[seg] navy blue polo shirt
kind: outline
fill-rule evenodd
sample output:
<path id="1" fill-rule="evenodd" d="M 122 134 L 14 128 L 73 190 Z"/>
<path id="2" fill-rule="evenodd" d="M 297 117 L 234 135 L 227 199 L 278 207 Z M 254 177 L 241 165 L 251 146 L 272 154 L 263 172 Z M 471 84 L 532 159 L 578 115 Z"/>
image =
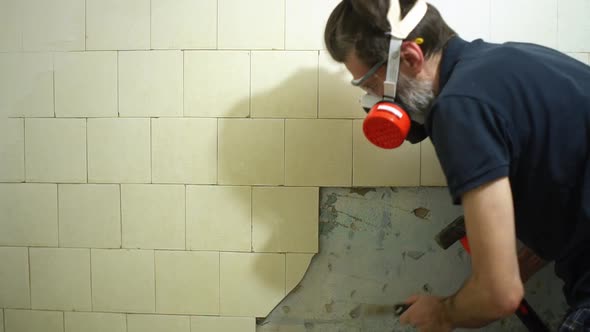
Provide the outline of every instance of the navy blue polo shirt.
<path id="1" fill-rule="evenodd" d="M 450 41 L 443 53 L 440 71 L 440 91 L 426 119 L 426 130 L 432 141 L 446 177 L 454 204 L 460 204 L 462 195 L 468 191 L 498 178 L 509 177 L 513 196 L 517 237 L 545 260 L 555 260 L 556 274 L 565 281 L 564 292 L 570 306 L 590 305 L 590 67 L 557 51 L 537 45 L 520 43 L 492 44 L 479 40 L 468 42 L 456 37 Z"/>

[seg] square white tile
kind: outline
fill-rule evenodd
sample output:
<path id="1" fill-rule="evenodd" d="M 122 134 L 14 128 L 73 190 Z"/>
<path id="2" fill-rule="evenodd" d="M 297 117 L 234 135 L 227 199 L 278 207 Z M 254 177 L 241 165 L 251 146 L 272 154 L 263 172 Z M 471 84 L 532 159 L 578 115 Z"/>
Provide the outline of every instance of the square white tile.
<path id="1" fill-rule="evenodd" d="M 558 0 L 493 0 L 491 3 L 491 40 L 495 42 L 515 41 L 524 42 L 528 42 L 542 45 L 553 48 L 558 48 Z M 533 13 L 535 14 L 524 15 L 522 13 Z"/>
<path id="2" fill-rule="evenodd" d="M 360 98 L 364 95 L 364 91 L 357 87 L 353 86 L 350 82 L 353 77 L 347 70 L 344 65 L 333 60 L 327 51 L 321 51 L 319 59 L 319 108 L 318 113 L 320 118 L 352 119 L 357 118 L 364 118 L 366 115 L 360 104 Z"/>
<path id="3" fill-rule="evenodd" d="M 53 70 L 53 55 L 46 53 L 0 53 L 0 117 L 54 117 Z"/>
<path id="4" fill-rule="evenodd" d="M 314 253 L 318 251 L 318 232 L 319 222 L 318 218 L 319 204 L 319 188 L 269 187 L 253 187 L 252 192 L 252 237 L 254 252 L 301 252 Z"/>
<path id="5" fill-rule="evenodd" d="M 233 251 L 251 251 L 251 187 L 201 186 L 187 186 L 187 250 Z M 228 210 L 228 206 L 233 207 Z"/>
<path id="6" fill-rule="evenodd" d="M 150 119 L 88 119 L 88 182 L 93 183 L 151 183 L 150 120 Z"/>
<path id="7" fill-rule="evenodd" d="M 65 332 L 126 332 L 126 315 L 122 314 L 102 313 L 74 312 L 65 312 Z"/>
<path id="8" fill-rule="evenodd" d="M 120 185 L 91 185 L 58 185 L 59 199 L 59 237 L 60 247 L 114 248 L 121 248 Z"/>
<path id="9" fill-rule="evenodd" d="M 302 280 L 309 267 L 314 254 L 300 253 L 286 253 L 286 293 L 289 294 Z"/>
<path id="10" fill-rule="evenodd" d="M 274 119 L 219 119 L 218 130 L 219 143 L 218 184 L 241 185 L 279 185 L 284 184 L 284 120 Z"/>
<path id="11" fill-rule="evenodd" d="M 250 110 L 250 51 L 184 51 L 184 116 L 197 117 L 248 117 Z"/>
<path id="12" fill-rule="evenodd" d="M 23 22 L 23 47 L 25 51 L 80 51 L 85 50 L 85 0 L 23 0 L 22 4 L 24 9 Z"/>
<path id="13" fill-rule="evenodd" d="M 285 32 L 285 0 L 253 0 L 249 1 L 235 0 L 218 0 L 218 49 L 284 49 L 285 43 L 284 30 Z"/>
<path id="14" fill-rule="evenodd" d="M 255 118 L 317 118 L 318 70 L 318 51 L 259 51 L 252 53 L 252 87 L 251 116 Z"/>
<path id="15" fill-rule="evenodd" d="M 2 157 L 2 163 L 0 166 L 0 182 L 23 182 L 25 179 L 24 154 L 24 119 L 0 119 L 0 154 Z"/>
<path id="16" fill-rule="evenodd" d="M 128 332 L 190 332 L 190 320 L 188 316 L 176 316 L 154 315 L 136 315 L 128 315 L 127 322 L 128 320 Z"/>
<path id="17" fill-rule="evenodd" d="M 220 312 L 222 316 L 259 317 L 266 317 L 270 312 L 285 296 L 285 254 L 233 253 L 221 252 L 220 285 L 221 295 Z"/>
<path id="18" fill-rule="evenodd" d="M 33 309 L 80 311 L 91 311 L 91 305 L 90 253 L 90 249 L 30 248 L 31 290 L 31 304 Z"/>
<path id="19" fill-rule="evenodd" d="M 352 179 L 352 120 L 305 120 L 287 119 L 286 123 L 285 144 L 286 161 L 285 170 L 285 184 L 289 186 L 350 186 Z"/>
<path id="20" fill-rule="evenodd" d="M 193 316 L 191 319 L 191 331 L 196 332 L 204 331 L 227 332 L 255 332 L 256 326 L 255 318 L 251 317 L 224 317 L 202 316 Z"/>
<path id="21" fill-rule="evenodd" d="M 122 225 L 123 248 L 162 249 L 185 249 L 185 185 L 122 185 L 121 190 Z"/>
<path id="22" fill-rule="evenodd" d="M 392 186 L 399 187 L 418 186 L 420 183 L 420 144 L 412 144 L 406 141 L 400 147 L 391 150 L 383 149 L 373 145 L 364 135 L 362 128 L 363 124 L 363 120 L 354 120 L 354 131 L 353 158 L 353 186 Z"/>
<path id="23" fill-rule="evenodd" d="M 73 52 L 71 53 L 56 53 L 55 58 L 55 113 L 57 117 L 116 117 L 118 113 L 117 98 L 117 52 Z"/>
<path id="24" fill-rule="evenodd" d="M 10 308 L 23 309 L 30 308 L 29 265 L 28 249 L 23 247 L 0 247 L 0 307 L 5 308 Z"/>
<path id="25" fill-rule="evenodd" d="M 217 0 L 201 0 L 197 1 L 189 0 L 178 0 L 174 1 L 158 0 L 151 0 L 152 9 L 151 22 L 151 47 L 155 49 L 215 49 L 217 46 Z"/>
<path id="26" fill-rule="evenodd" d="M 341 1 L 337 0 L 286 0 L 286 33 L 285 48 L 288 50 L 316 50 L 325 49 L 325 45 L 323 37 L 327 21 L 332 11 Z"/>
<path id="27" fill-rule="evenodd" d="M 42 182 L 83 183 L 87 182 L 86 137 L 86 119 L 25 119 L 25 156 L 26 178 L 27 182 Z"/>
<path id="28" fill-rule="evenodd" d="M 128 0 L 124 1 L 112 0 L 86 0 L 86 30 L 87 37 L 86 46 L 88 50 L 119 50 L 150 49 L 150 17 L 151 13 L 150 4 L 150 0 Z"/>
<path id="29" fill-rule="evenodd" d="M 23 9 L 20 0 L 0 0 L 0 22 L 3 22 L 3 27 L 0 31 L 0 52 L 13 52 L 22 50 L 22 33 L 23 29 L 22 25 Z"/>
<path id="30" fill-rule="evenodd" d="M 446 178 L 439 161 L 434 148 L 430 140 L 426 140 L 421 143 L 421 160 L 420 165 L 421 175 L 420 186 L 437 186 L 446 187 L 447 185 Z"/>
<path id="31" fill-rule="evenodd" d="M 64 324 L 63 317 L 63 312 L 47 311 L 12 310 L 5 310 L 5 326 L 6 332 L 37 332 L 41 331 L 46 332 L 64 332 L 63 325 Z"/>
<path id="32" fill-rule="evenodd" d="M 153 183 L 209 184 L 215 184 L 217 180 L 217 154 L 218 150 L 217 139 L 217 119 L 189 119 L 185 118 L 171 119 L 161 118 L 152 120 L 152 161 Z"/>
<path id="33" fill-rule="evenodd" d="M 170 314 L 219 315 L 219 252 L 210 252 L 156 251 L 155 263 L 156 269 L 156 312 Z"/>
<path id="34" fill-rule="evenodd" d="M 0 230 L 0 245 L 29 246 L 58 246 L 57 196 L 57 184 L 0 184 Z"/>
<path id="35" fill-rule="evenodd" d="M 92 287 L 92 302 L 94 311 L 115 312 L 130 312 L 151 313 L 155 311 L 155 284 L 154 251 L 148 250 L 117 250 L 91 249 Z"/>
<path id="36" fill-rule="evenodd" d="M 119 52 L 119 116 L 124 117 L 182 116 L 183 86 L 183 54 L 179 51 L 133 51 L 129 52 Z"/>
<path id="37" fill-rule="evenodd" d="M 590 13 L 590 1 L 586 0 L 568 0 L 566 1 L 558 1 L 558 32 L 559 50 L 566 52 L 590 52 L 590 38 L 587 37 L 590 35 L 590 23 L 588 20 L 588 13 Z"/>
<path id="38" fill-rule="evenodd" d="M 484 39 L 489 40 L 491 35 L 490 16 L 490 12 L 491 0 L 456 0 L 452 1 L 438 0 L 429 0 L 427 1 L 436 7 L 445 21 L 454 31 L 458 33 L 460 37 L 466 40 Z M 469 16 L 464 14 L 469 12 Z"/>

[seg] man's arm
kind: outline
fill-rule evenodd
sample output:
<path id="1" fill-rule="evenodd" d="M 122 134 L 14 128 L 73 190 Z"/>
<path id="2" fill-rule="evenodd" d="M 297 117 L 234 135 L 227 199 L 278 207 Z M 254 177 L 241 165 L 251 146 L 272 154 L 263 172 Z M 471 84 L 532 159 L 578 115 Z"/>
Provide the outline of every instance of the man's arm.
<path id="1" fill-rule="evenodd" d="M 508 178 L 503 178 L 478 187 L 462 196 L 467 234 L 469 239 L 472 255 L 472 274 L 462 288 L 454 295 L 443 300 L 445 314 L 452 326 L 473 328 L 484 326 L 494 321 L 514 313 L 523 298 L 524 290 L 520 275 L 517 257 L 514 215 L 511 190 Z"/>

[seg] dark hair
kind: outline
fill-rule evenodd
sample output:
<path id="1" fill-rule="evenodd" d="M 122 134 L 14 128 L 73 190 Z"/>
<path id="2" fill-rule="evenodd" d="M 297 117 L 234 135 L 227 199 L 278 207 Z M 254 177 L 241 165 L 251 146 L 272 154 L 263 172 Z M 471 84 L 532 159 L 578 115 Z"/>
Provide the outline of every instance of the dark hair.
<path id="1" fill-rule="evenodd" d="M 353 49 L 359 58 L 365 65 L 371 66 L 388 58 L 389 38 L 386 34 L 391 28 L 387 18 L 387 14 L 390 6 L 390 0 L 343 0 L 333 11 L 327 22 L 324 38 L 327 49 L 334 60 L 344 62 Z M 407 40 L 413 40 L 420 37 L 425 41 L 420 46 L 427 59 L 443 50 L 450 39 L 457 35 L 446 23 L 436 8 L 428 3 L 428 9 L 426 15 L 408 37 Z M 405 17 L 417 0 L 392 0 L 400 1 L 401 17 Z"/>

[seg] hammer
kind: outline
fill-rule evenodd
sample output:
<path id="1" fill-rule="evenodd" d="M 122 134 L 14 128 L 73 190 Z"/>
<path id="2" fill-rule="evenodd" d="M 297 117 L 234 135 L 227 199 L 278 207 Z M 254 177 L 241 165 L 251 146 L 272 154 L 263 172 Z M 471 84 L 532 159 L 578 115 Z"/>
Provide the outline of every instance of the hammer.
<path id="1" fill-rule="evenodd" d="M 466 233 L 464 218 L 463 216 L 459 216 L 451 223 L 438 233 L 435 239 L 439 246 L 445 250 L 458 241 L 460 241 L 464 249 L 470 254 L 470 248 Z M 529 331 L 540 332 L 550 332 L 547 327 L 525 299 L 523 299 L 515 313 L 524 325 L 527 327 Z"/>

